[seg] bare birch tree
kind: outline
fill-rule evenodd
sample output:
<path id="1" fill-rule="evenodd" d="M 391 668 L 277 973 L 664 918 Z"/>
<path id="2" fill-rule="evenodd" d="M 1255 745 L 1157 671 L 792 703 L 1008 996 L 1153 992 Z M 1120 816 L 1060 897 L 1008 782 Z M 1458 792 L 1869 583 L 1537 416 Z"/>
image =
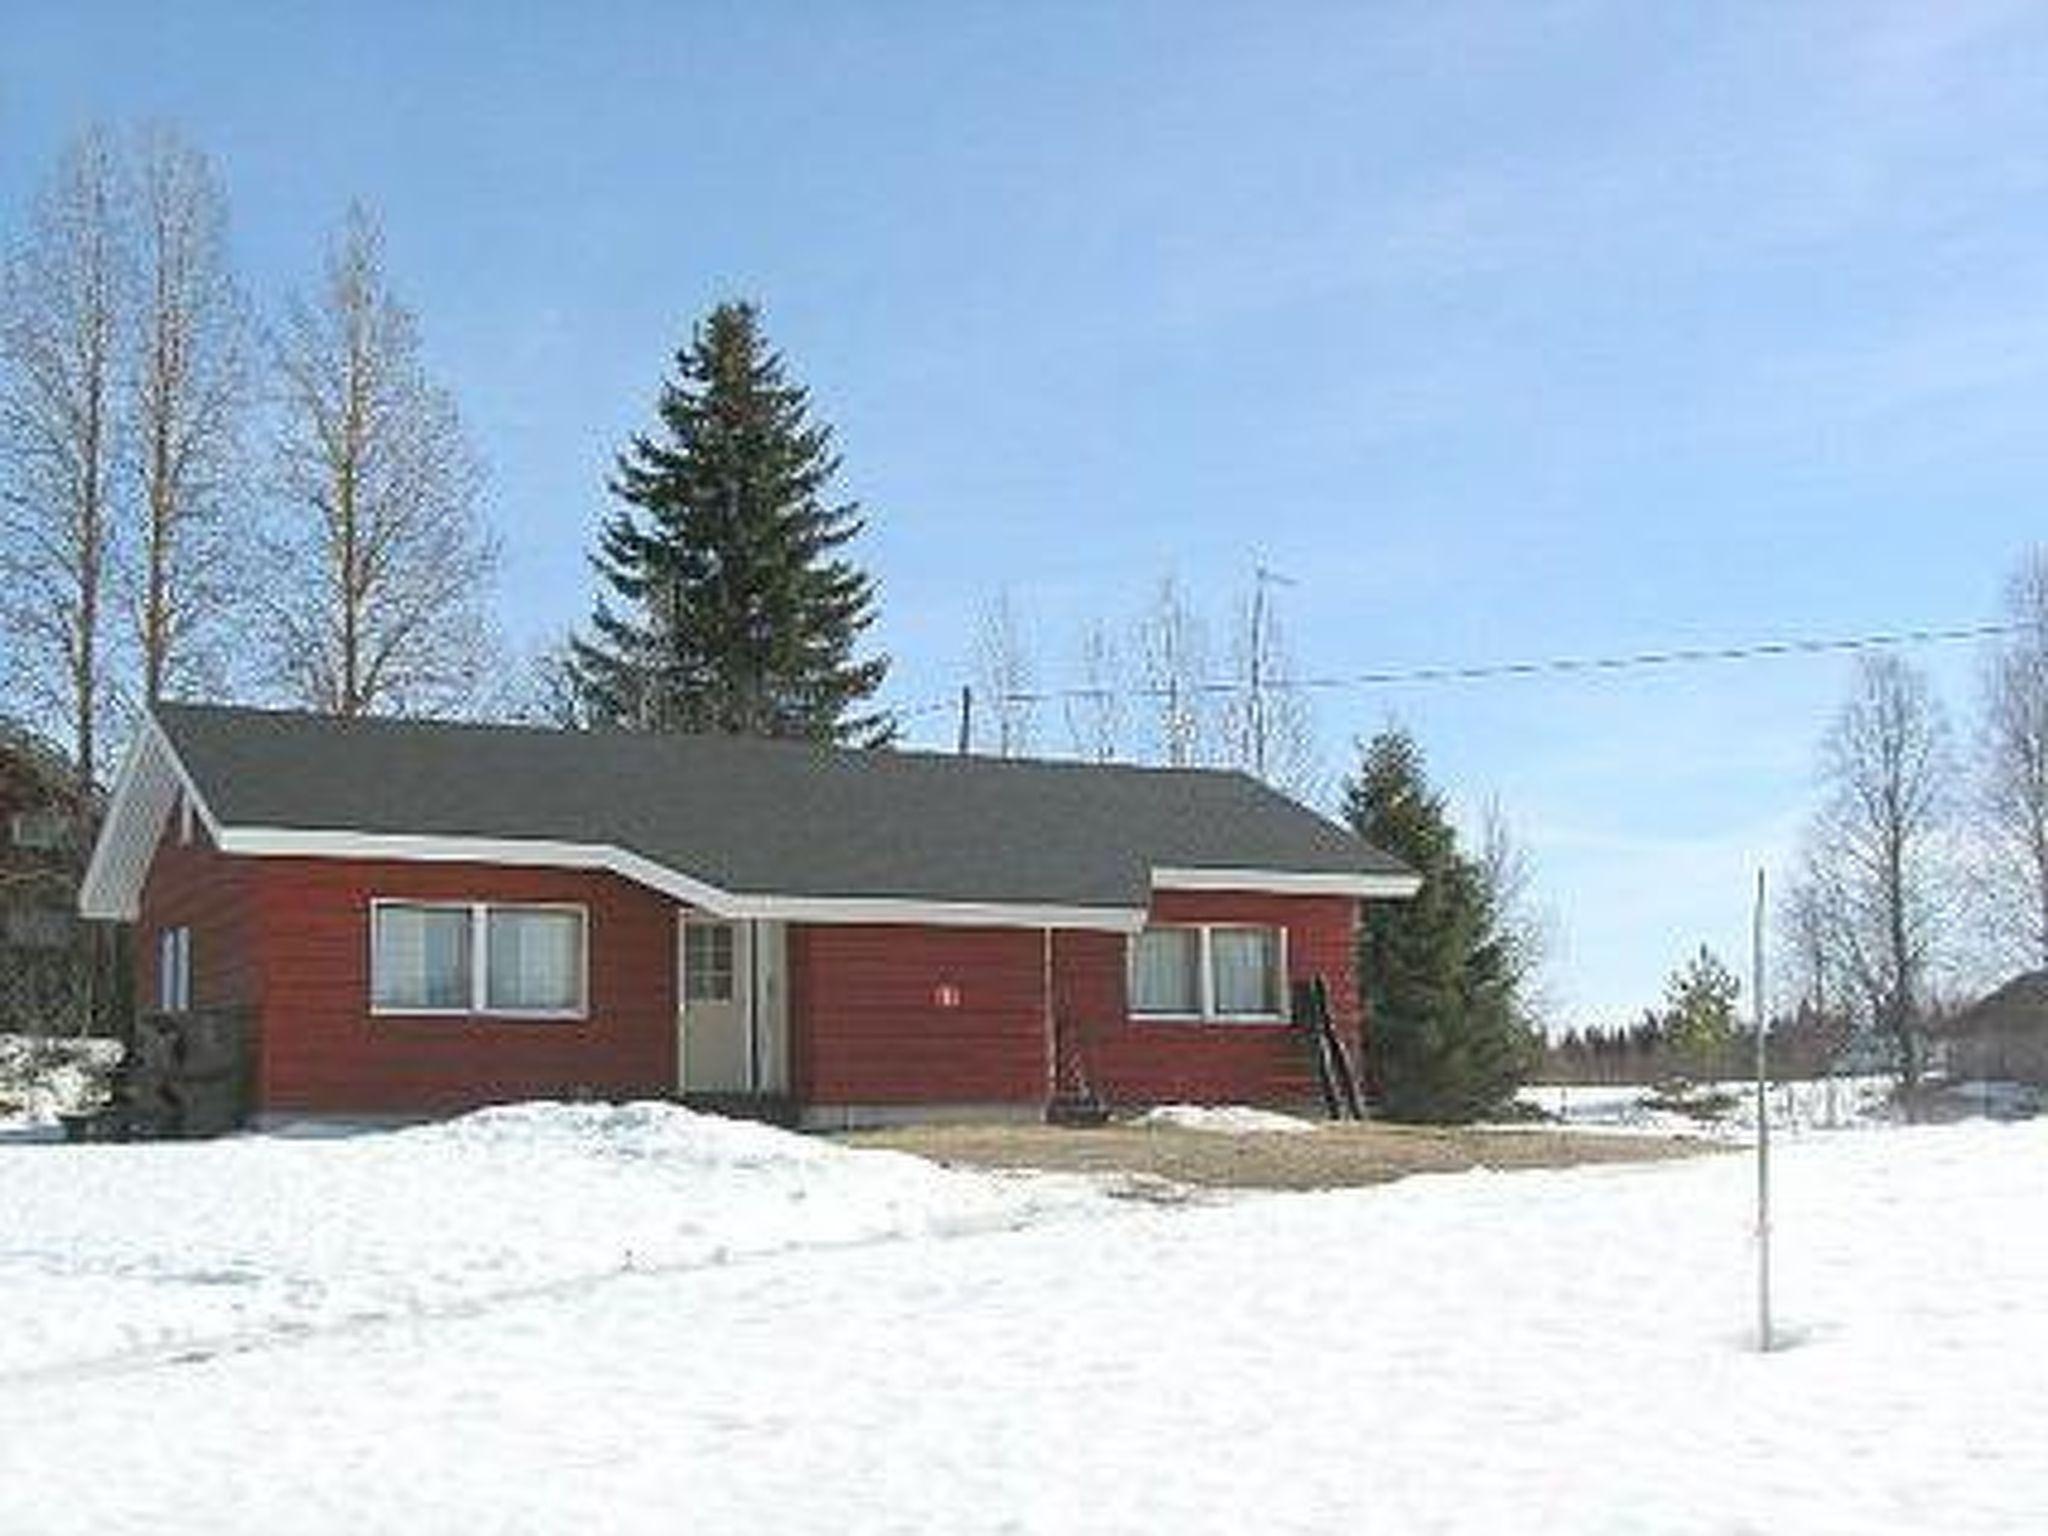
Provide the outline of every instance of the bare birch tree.
<path id="1" fill-rule="evenodd" d="M 982 706 L 976 733 L 983 750 L 1005 758 L 1030 754 L 1036 731 L 1036 704 L 1029 696 L 1035 687 L 1036 672 L 1030 641 L 1007 587 L 982 606 L 977 618 L 974 647 L 974 670 Z"/>
<path id="2" fill-rule="evenodd" d="M 1318 788 L 1313 723 L 1307 700 L 1297 688 L 1272 590 L 1285 580 L 1260 567 L 1238 607 L 1232 632 L 1232 688 L 1219 714 L 1223 761 L 1302 799 L 1316 799 Z"/>
<path id="3" fill-rule="evenodd" d="M 281 581 L 270 602 L 271 672 L 285 693 L 310 708 L 341 715 L 462 709 L 474 698 L 494 652 L 486 605 L 499 554 L 478 513 L 480 473 L 451 397 L 424 370 L 415 322 L 385 281 L 378 225 L 360 205 L 350 208 L 316 301 L 294 301 L 274 348 L 283 417 L 276 450 L 278 486 L 287 523 L 277 550 Z"/>
<path id="4" fill-rule="evenodd" d="M 144 134 L 137 158 L 135 222 L 138 309 L 131 407 L 140 512 L 132 600 L 143 699 L 150 706 L 181 685 L 218 689 L 224 672 L 231 617 L 251 573 L 238 554 L 249 546 L 232 525 L 240 479 L 241 422 L 248 395 L 245 310 L 227 261 L 227 201 L 206 157 L 166 129 Z"/>
<path id="5" fill-rule="evenodd" d="M 1810 839 L 1779 896 L 1775 918 L 1777 992 L 1790 1013 L 1805 1020 L 1837 1019 L 1853 1011 L 1853 999 L 1847 994 L 1841 961 L 1842 939 L 1836 919 L 1841 902 L 1830 886 L 1825 857 Z"/>
<path id="6" fill-rule="evenodd" d="M 1945 903 L 1942 851 L 1950 817 L 1952 766 L 1946 718 L 1923 675 L 1900 658 L 1887 654 L 1864 658 L 1858 665 L 1853 691 L 1822 743 L 1822 775 L 1826 796 L 1812 842 L 1816 894 L 1836 939 L 1840 962 L 1877 1026 L 1894 1039 L 1907 1088 L 1917 1084 L 1919 1062 L 1916 1037 Z"/>
<path id="7" fill-rule="evenodd" d="M 1152 604 L 1137 624 L 1137 646 L 1143 694 L 1154 711 L 1152 732 L 1156 759 L 1170 767 L 1192 766 L 1202 761 L 1210 703 L 1205 693 L 1206 647 L 1202 623 L 1186 600 L 1176 579 L 1170 574 L 1161 580 Z"/>
<path id="8" fill-rule="evenodd" d="M 1097 619 L 1083 629 L 1078 650 L 1080 688 L 1065 699 L 1065 715 L 1071 749 L 1077 757 L 1094 762 L 1115 762 L 1121 749 L 1124 714 L 1122 656 L 1109 626 Z"/>
<path id="9" fill-rule="evenodd" d="M 1990 927 L 2004 949 L 2025 966 L 2048 967 L 2048 545 L 2030 551 L 2008 586 L 2007 615 L 2017 631 L 1992 657 L 1985 681 L 1984 723 L 1979 776 L 1985 847 L 1992 877 L 1984 885 Z"/>
<path id="10" fill-rule="evenodd" d="M 33 207 L 26 235 L 7 258 L 0 296 L 0 620 L 26 704 L 46 720 L 64 722 L 75 773 L 82 785 L 91 785 L 98 769 L 103 726 L 110 707 L 106 625 L 117 547 L 116 491 L 120 371 L 128 277 L 123 258 L 122 191 L 116 157 L 107 136 L 95 130 L 71 144 Z"/>
<path id="11" fill-rule="evenodd" d="M 1474 869 L 1500 951 L 1500 969 L 1524 1025 L 1539 1029 L 1556 1004 L 1548 976 L 1560 942 L 1556 914 L 1540 902 L 1536 889 L 1534 866 L 1525 844 L 1516 834 L 1498 798 L 1490 797 L 1483 807 Z"/>

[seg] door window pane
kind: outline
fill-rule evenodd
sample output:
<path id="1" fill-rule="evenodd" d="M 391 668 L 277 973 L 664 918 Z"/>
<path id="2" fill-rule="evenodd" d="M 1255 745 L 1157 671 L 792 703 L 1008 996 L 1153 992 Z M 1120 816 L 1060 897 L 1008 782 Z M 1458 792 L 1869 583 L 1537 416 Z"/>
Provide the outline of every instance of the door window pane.
<path id="1" fill-rule="evenodd" d="M 492 908 L 487 915 L 487 1008 L 492 1011 L 578 1013 L 584 1009 L 583 915 L 580 911 L 506 908 Z"/>
<path id="2" fill-rule="evenodd" d="M 382 1009 L 468 1010 L 471 1002 L 471 913 L 467 908 L 384 905 L 374 908 L 372 998 L 375 1006 Z"/>
<path id="3" fill-rule="evenodd" d="M 1132 942 L 1131 1007 L 1135 1014 L 1197 1014 L 1201 1013 L 1200 985 L 1200 933 L 1194 928 L 1151 928 L 1140 933 Z"/>
<path id="4" fill-rule="evenodd" d="M 685 926 L 684 984 L 686 1001 L 729 1002 L 735 997 L 735 936 L 733 925 L 717 923 L 690 923 Z"/>
<path id="5" fill-rule="evenodd" d="M 1212 980 L 1215 1011 L 1220 1015 L 1274 1015 L 1279 1014 L 1277 933 L 1270 928 L 1216 928 L 1211 932 Z"/>

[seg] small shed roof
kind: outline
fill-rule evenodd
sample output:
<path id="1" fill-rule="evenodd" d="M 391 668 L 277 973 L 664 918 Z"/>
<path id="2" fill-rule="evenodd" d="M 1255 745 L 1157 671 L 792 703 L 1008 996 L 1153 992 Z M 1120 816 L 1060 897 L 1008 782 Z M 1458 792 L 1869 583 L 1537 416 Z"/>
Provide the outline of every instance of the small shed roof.
<path id="1" fill-rule="evenodd" d="M 1967 1036 L 1990 1032 L 2012 1033 L 2033 1030 L 2048 1031 L 2048 969 L 2021 973 L 1940 1025 L 1940 1033 Z"/>

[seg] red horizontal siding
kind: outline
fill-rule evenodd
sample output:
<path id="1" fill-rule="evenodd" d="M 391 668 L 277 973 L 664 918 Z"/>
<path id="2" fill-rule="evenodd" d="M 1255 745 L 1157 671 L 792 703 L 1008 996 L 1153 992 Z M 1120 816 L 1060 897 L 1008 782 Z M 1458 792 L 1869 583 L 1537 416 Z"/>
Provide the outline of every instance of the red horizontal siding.
<path id="1" fill-rule="evenodd" d="M 346 1113 L 447 1111 L 524 1097 L 669 1095 L 676 1087 L 674 904 L 611 874 L 472 864 L 227 857 L 202 839 L 190 847 L 166 839 L 143 891 L 137 949 L 138 984 L 145 1001 L 155 994 L 155 933 L 172 925 L 192 928 L 195 1003 L 249 1005 L 258 1020 L 258 1107 L 273 1111 Z M 789 939 L 793 1090 L 802 1104 L 825 1107 L 1044 1103 L 1052 1089 L 1053 1051 L 1045 983 L 1048 942 L 1062 1079 L 1079 1076 L 1110 1102 L 1301 1102 L 1317 1093 L 1303 1037 L 1288 1026 L 1134 1021 L 1126 1002 L 1127 943 L 1120 934 L 896 925 L 791 925 Z M 590 911 L 590 1018 L 575 1022 L 371 1016 L 368 1006 L 369 907 L 376 898 L 578 902 Z M 1339 1028 L 1355 1052 L 1362 1028 L 1353 948 L 1357 903 L 1347 898 L 1204 892 L 1159 894 L 1153 916 L 1165 922 L 1254 922 L 1286 928 L 1289 981 L 1325 976 Z"/>
<path id="2" fill-rule="evenodd" d="M 1132 1018 L 1127 1011 L 1127 942 L 1118 935 L 1070 932 L 1057 935 L 1055 1003 L 1066 1087 L 1086 1087 L 1112 1104 L 1179 1102 L 1297 1103 L 1316 1099 L 1320 1093 L 1303 1033 L 1287 1024 L 1169 1022 Z M 1161 892 L 1155 898 L 1152 917 L 1160 922 L 1261 924 L 1285 929 L 1289 986 L 1321 974 L 1329 986 L 1333 1019 L 1354 1054 L 1362 1037 L 1353 946 L 1358 903 L 1345 897 L 1290 897 L 1238 892 Z"/>
<path id="3" fill-rule="evenodd" d="M 1042 931 L 885 925 L 793 925 L 789 937 L 797 1093 L 810 1106 L 862 1106 L 1043 1103 L 1049 1094 L 1050 1053 L 1044 993 L 1045 937 Z"/>
<path id="4" fill-rule="evenodd" d="M 159 995 L 158 934 L 179 926 L 191 930 L 191 1001 L 198 1007 L 254 1006 L 260 999 L 262 976 L 252 940 L 252 890 L 247 861 L 218 853 L 197 824 L 190 845 L 178 840 L 179 818 L 173 813 L 161 837 L 139 899 L 134 950 L 137 1002 L 144 1009 L 154 1008 Z"/>
<path id="5" fill-rule="evenodd" d="M 446 1111 L 531 1097 L 666 1095 L 676 1088 L 675 907 L 668 899 L 610 874 L 473 864 L 304 859 L 249 860 L 259 901 L 258 939 L 265 981 L 262 1009 L 265 1046 L 259 1098 L 264 1110 L 329 1113 Z M 370 905 L 375 898 L 581 903 L 589 912 L 589 1018 L 579 1021 L 373 1016 L 369 1010 Z"/>

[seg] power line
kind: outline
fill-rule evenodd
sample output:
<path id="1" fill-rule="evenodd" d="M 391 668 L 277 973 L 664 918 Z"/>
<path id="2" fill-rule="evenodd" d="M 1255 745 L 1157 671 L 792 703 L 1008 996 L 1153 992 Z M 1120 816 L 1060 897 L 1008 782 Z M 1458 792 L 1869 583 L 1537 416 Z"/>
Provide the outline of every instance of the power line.
<path id="1" fill-rule="evenodd" d="M 1999 638 L 2020 631 L 2021 624 L 1982 623 L 1973 625 L 1916 628 L 1838 637 L 1805 637 L 1709 647 L 1673 647 L 1603 655 L 1558 657 L 1472 664 L 1443 664 L 1299 678 L 1265 677 L 1257 685 L 1262 689 L 1316 691 L 1420 685 L 1590 673 L 1604 674 L 1636 670 L 1856 652 L 1909 646 L 1959 643 Z M 996 703 L 1046 704 L 1068 700 L 1104 700 L 1114 698 L 1166 698 L 1180 687 L 1134 685 L 1126 687 L 1077 687 L 1013 691 L 991 696 Z M 957 701 L 948 698 L 899 709 L 898 720 L 916 719 L 957 707 Z M 1182 685 L 1204 695 L 1242 694 L 1248 685 L 1241 679 Z"/>

